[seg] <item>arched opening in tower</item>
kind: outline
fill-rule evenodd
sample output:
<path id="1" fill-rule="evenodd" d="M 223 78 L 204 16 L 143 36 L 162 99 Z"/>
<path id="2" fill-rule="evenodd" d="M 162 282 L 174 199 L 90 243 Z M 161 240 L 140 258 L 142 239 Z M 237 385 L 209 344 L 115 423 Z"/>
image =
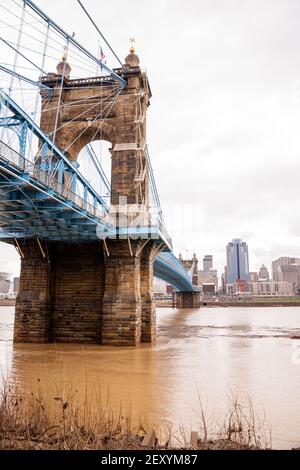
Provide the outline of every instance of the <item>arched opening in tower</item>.
<path id="1" fill-rule="evenodd" d="M 78 156 L 77 162 L 79 166 L 78 168 L 80 172 L 101 197 L 103 197 L 108 205 L 110 204 L 111 184 L 111 154 L 110 150 L 113 144 L 105 140 L 97 140 L 85 146 L 80 152 Z"/>

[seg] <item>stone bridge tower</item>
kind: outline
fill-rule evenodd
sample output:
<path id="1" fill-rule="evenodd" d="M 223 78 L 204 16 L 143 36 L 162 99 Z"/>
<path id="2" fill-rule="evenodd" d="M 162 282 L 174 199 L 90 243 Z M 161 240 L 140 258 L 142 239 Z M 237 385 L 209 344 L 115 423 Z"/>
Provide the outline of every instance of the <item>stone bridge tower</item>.
<path id="1" fill-rule="evenodd" d="M 16 303 L 15 342 L 85 342 L 115 345 L 135 345 L 140 342 L 152 342 L 155 335 L 155 307 L 153 299 L 153 265 L 157 248 L 153 241 L 119 239 L 87 243 L 47 242 L 46 257 L 43 257 L 36 240 L 27 240 L 22 243 L 24 258 L 22 262 L 20 292 Z M 42 95 L 41 127 L 76 166 L 79 153 L 88 144 L 95 140 L 106 140 L 111 142 L 111 200 L 112 210 L 118 217 L 120 202 L 128 201 L 129 207 L 138 207 L 139 215 L 147 218 L 149 206 L 149 188 L 146 147 L 146 112 L 150 103 L 151 93 L 147 75 L 141 71 L 138 57 L 133 48 L 126 58 L 124 67 L 114 71 L 128 81 L 128 85 L 122 89 L 117 81 L 109 77 L 96 77 L 85 79 L 71 79 L 71 67 L 64 56 L 57 68 L 57 72 L 41 78 L 42 83 L 53 89 L 52 97 Z M 70 184 L 69 175 L 64 173 L 64 185 Z"/>

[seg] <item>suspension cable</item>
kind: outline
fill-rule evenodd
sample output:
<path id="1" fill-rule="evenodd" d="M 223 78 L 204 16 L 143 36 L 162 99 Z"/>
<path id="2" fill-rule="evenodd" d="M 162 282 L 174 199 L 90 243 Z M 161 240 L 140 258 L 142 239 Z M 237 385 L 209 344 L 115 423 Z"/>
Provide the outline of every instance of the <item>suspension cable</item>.
<path id="1" fill-rule="evenodd" d="M 92 64 L 93 63 L 89 62 L 83 58 L 80 54 L 78 54 L 74 51 L 72 52 L 81 58 L 79 59 L 73 56 L 73 54 L 69 53 L 69 57 L 73 59 L 73 61 L 75 64 L 79 63 L 84 65 L 86 67 L 81 67 L 78 65 L 76 65 L 77 67 L 87 71 L 93 71 Z M 25 36 L 32 40 L 37 41 L 40 45 L 41 39 L 37 38 L 25 32 L 23 32 L 23 36 Z M 22 48 L 28 50 L 37 54 L 43 54 L 42 52 L 34 50 L 31 48 L 26 47 L 22 45 L 21 46 Z M 10 25 L 5 22 L 1 20 L 0 19 L 0 23 L 2 23 L 6 25 L 12 29 L 16 31 L 19 31 L 19 29 Z M 49 37 L 49 40 L 53 41 L 57 43 L 63 47 L 63 44 L 59 42 L 54 40 L 53 38 Z M 55 51 L 57 51 L 61 53 L 61 50 L 51 45 L 51 48 Z M 37 31 L 41 32 L 42 35 L 46 36 L 46 33 L 44 33 L 36 28 L 33 28 Z M 55 59 L 57 58 L 52 56 L 48 55 L 46 56 L 51 59 Z M 16 44 L 12 42 L 8 42 L 12 45 Z M 32 26 L 29 23 L 28 26 Z"/>
<path id="2" fill-rule="evenodd" d="M 112 103 L 110 103 L 90 122 L 89 127 L 90 127 L 93 122 L 97 121 L 98 118 L 102 115 L 103 111 L 104 111 L 110 106 L 109 110 L 108 110 L 104 119 L 104 121 L 115 103 L 118 97 L 121 92 L 121 88 L 119 91 L 113 99 Z M 66 149 L 64 149 L 65 153 L 70 147 L 76 143 L 81 136 L 85 133 L 88 128 L 86 128 L 75 138 L 71 144 L 70 143 Z M 103 123 L 101 121 L 101 128 L 103 127 Z M 97 131 L 98 132 L 99 128 Z"/>
<path id="3" fill-rule="evenodd" d="M 105 42 L 108 47 L 121 66 L 122 68 L 123 66 L 123 65 L 121 61 L 104 36 L 92 18 L 85 7 L 80 0 L 77 0 L 79 4 L 91 22 L 101 37 Z"/>
<path id="4" fill-rule="evenodd" d="M 43 73 L 45 75 L 47 75 L 48 74 L 37 65 L 33 62 L 27 57 L 19 51 L 7 41 L 1 37 L 0 36 L 0 40 L 12 49 L 18 54 L 22 57 L 37 69 Z"/>
<path id="5" fill-rule="evenodd" d="M 108 67 L 108 66 L 104 64 L 98 59 L 90 52 L 77 41 L 73 36 L 69 34 L 65 31 L 46 14 L 31 0 L 26 0 L 26 5 L 28 5 L 31 9 L 48 23 L 49 22 L 52 28 L 57 31 L 74 46 L 84 54 L 91 60 L 97 64 L 99 64 L 111 75 L 118 81 L 123 85 L 127 86 L 127 81 L 123 77 L 119 75 Z"/>
<path id="6" fill-rule="evenodd" d="M 93 105 L 86 110 L 76 116 L 71 120 L 63 124 L 59 127 L 58 126 L 57 131 L 62 130 L 60 129 L 64 128 L 69 125 L 73 122 L 80 117 L 81 117 L 93 109 L 94 109 L 97 105 L 98 107 L 100 102 L 97 102 L 97 103 Z M 112 92 L 108 97 L 108 98 L 112 96 L 113 97 L 120 89 L 120 91 L 124 88 L 120 88 Z M 54 134 L 51 131 L 48 135 L 50 136 Z M 55 109 L 58 108 L 57 106 Z"/>
<path id="7" fill-rule="evenodd" d="M 16 72 L 8 69 L 5 67 L 1 65 L 0 66 L 0 70 L 6 73 L 14 76 L 20 80 L 24 81 L 35 86 L 37 86 L 40 88 L 44 88 L 49 90 L 50 88 L 43 84 L 39 82 L 35 82 L 35 81 Z M 23 87 L 22 90 L 24 91 Z M 15 91 L 15 88 L 14 89 Z"/>

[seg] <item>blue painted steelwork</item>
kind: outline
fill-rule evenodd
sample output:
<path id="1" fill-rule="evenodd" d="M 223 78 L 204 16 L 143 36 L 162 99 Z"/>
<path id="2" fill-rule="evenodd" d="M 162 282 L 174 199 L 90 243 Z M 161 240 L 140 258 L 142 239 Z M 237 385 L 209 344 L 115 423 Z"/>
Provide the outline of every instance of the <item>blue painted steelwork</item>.
<path id="1" fill-rule="evenodd" d="M 14 115 L 0 119 L 0 126 L 14 129 L 19 137 L 19 154 L 0 141 L 0 239 L 8 241 L 17 238 L 37 238 L 55 241 L 94 241 L 99 239 L 99 231 L 104 236 L 113 237 L 121 232 L 107 222 L 108 207 L 106 203 L 89 184 L 78 170 L 39 127 L 35 123 L 6 93 L 0 90 L 0 102 L 10 110 Z M 180 262 L 172 252 L 163 252 L 157 256 L 154 265 L 154 275 L 176 287 L 179 291 L 195 291 L 190 277 Z M 150 171 L 151 187 L 154 192 L 154 199 L 158 207 L 160 224 L 156 227 L 137 228 L 128 229 L 124 235 L 131 236 L 138 235 L 142 238 L 157 237 L 158 243 L 162 241 L 167 249 L 171 249 L 170 241 L 165 233 L 161 208 L 150 160 L 149 154 L 148 159 Z M 39 166 L 25 159 L 27 132 L 32 132 L 42 144 Z M 63 176 L 65 172 L 71 173 L 72 189 L 63 186 Z M 80 181 L 84 189 L 82 198 L 75 193 L 76 181 Z M 50 149 L 57 161 L 50 161 L 46 158 Z M 92 206 L 88 201 L 89 197 L 94 201 Z M 110 188 L 108 180 L 104 183 Z"/>
<path id="2" fill-rule="evenodd" d="M 177 290 L 182 291 L 196 291 L 196 289 L 193 285 L 191 279 L 181 263 L 175 256 L 173 252 L 161 252 L 156 258 L 154 265 L 154 275 L 160 279 L 174 286 Z"/>
<path id="3" fill-rule="evenodd" d="M 45 153 L 51 151 L 57 160 L 55 170 L 56 171 L 60 170 L 61 175 L 62 173 L 67 171 L 71 173 L 71 175 L 76 175 L 77 181 L 81 183 L 87 195 L 91 196 L 98 205 L 108 211 L 107 205 L 103 198 L 96 192 L 75 166 L 70 161 L 64 154 L 38 126 L 4 91 L 0 90 L 0 102 L 10 110 L 14 114 L 14 118 L 23 123 L 24 129 L 27 128 L 26 132 L 30 131 L 42 142 Z M 26 144 L 24 136 L 25 134 L 25 130 L 20 138 L 20 152 L 21 156 L 25 156 L 24 145 Z M 52 172 L 52 167 L 48 166 L 47 170 Z M 46 163 L 42 161 L 41 165 Z M 5 120 L 3 125 L 6 125 Z"/>
<path id="4" fill-rule="evenodd" d="M 51 27 L 67 40 L 69 44 L 71 44 L 86 55 L 90 59 L 107 72 L 116 80 L 122 84 L 122 86 L 127 86 L 127 81 L 108 67 L 107 65 L 103 63 L 98 59 L 79 43 L 75 39 L 73 35 L 70 35 L 66 32 L 56 23 L 44 12 L 33 2 L 30 0 L 24 0 L 24 6 L 28 5 L 37 15 L 45 21 L 45 23 Z"/>
<path id="5" fill-rule="evenodd" d="M 46 240 L 59 240 L 88 241 L 97 239 L 97 227 L 101 226 L 101 230 L 108 235 L 115 235 L 115 228 L 106 223 L 106 213 L 96 209 L 66 187 L 59 183 L 57 179 L 51 177 L 38 166 L 34 165 L 4 144 L 0 142 L 0 228 L 1 232 L 0 239 L 4 235 L 13 238 L 29 238 L 36 237 Z"/>
<path id="6" fill-rule="evenodd" d="M 0 237 L 3 241 L 16 238 L 33 238 L 37 237 L 44 240 L 61 241 L 94 241 L 98 239 L 97 234 L 102 219 L 92 215 L 90 211 L 84 211 L 82 207 L 83 200 L 70 193 L 65 197 L 57 191 L 42 183 L 42 176 L 47 174 L 37 167 L 39 180 L 35 171 L 31 172 L 33 175 L 20 169 L 18 160 L 16 165 L 4 157 L 0 147 Z M 154 275 L 174 286 L 179 290 L 188 291 L 195 290 L 187 273 L 179 261 L 172 252 L 163 252 L 157 256 L 154 265 Z M 105 223 L 103 218 L 101 229 L 103 234 L 112 238 L 115 234 L 115 228 Z M 148 232 L 140 235 L 146 237 L 152 235 Z"/>
<path id="7" fill-rule="evenodd" d="M 19 152 L 22 157 L 26 156 L 25 155 L 26 149 L 26 144 L 28 131 L 28 127 L 27 122 L 20 116 L 16 115 L 12 117 L 11 116 L 7 117 L 0 117 L 0 127 L 4 128 L 11 129 L 17 134 L 19 141 Z"/>
<path id="8" fill-rule="evenodd" d="M 47 181 L 47 173 L 32 164 L 30 169 L 24 158 L 22 167 L 19 166 L 20 158 L 16 152 L 16 165 L 11 158 L 6 158 L 0 142 L 0 239 L 8 241 L 17 238 L 38 238 L 50 241 L 97 241 L 100 225 L 103 236 L 115 237 L 115 227 L 109 225 L 98 215 L 93 215 L 91 209 L 84 210 L 85 201 L 69 191 L 66 195 L 57 191 L 64 189 L 55 183 L 53 188 L 49 187 L 55 180 Z M 154 275 L 174 286 L 179 290 L 190 291 L 195 290 L 188 274 L 173 253 L 163 252 L 157 256 L 154 265 Z M 152 234 L 148 231 L 143 234 L 145 239 Z M 162 233 L 159 242 L 164 239 Z M 164 245 L 167 246 L 167 239 Z"/>

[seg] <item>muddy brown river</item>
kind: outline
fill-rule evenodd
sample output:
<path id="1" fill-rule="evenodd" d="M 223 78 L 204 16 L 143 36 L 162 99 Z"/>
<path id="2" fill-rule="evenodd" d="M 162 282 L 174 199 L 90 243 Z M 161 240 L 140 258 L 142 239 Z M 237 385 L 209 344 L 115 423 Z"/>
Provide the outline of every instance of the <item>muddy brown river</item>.
<path id="1" fill-rule="evenodd" d="M 157 344 L 153 346 L 143 345 L 137 348 L 118 348 L 78 345 L 13 345 L 12 339 L 13 331 L 14 307 L 0 307 L 0 361 L 1 371 L 0 382 L 9 378 L 17 385 L 27 391 L 36 389 L 38 381 L 50 398 L 57 394 L 57 390 L 74 387 L 78 397 L 85 397 L 87 387 L 97 389 L 105 399 L 109 394 L 111 406 L 118 407 L 122 404 L 123 409 L 146 422 L 161 420 L 173 425 L 196 429 L 201 425 L 199 398 L 210 423 L 220 422 L 228 410 L 228 403 L 232 395 L 246 394 L 250 395 L 258 415 L 265 416 L 265 427 L 272 437 L 273 448 L 300 447 L 300 307 L 238 308 L 204 308 L 197 310 L 158 309 Z"/>

